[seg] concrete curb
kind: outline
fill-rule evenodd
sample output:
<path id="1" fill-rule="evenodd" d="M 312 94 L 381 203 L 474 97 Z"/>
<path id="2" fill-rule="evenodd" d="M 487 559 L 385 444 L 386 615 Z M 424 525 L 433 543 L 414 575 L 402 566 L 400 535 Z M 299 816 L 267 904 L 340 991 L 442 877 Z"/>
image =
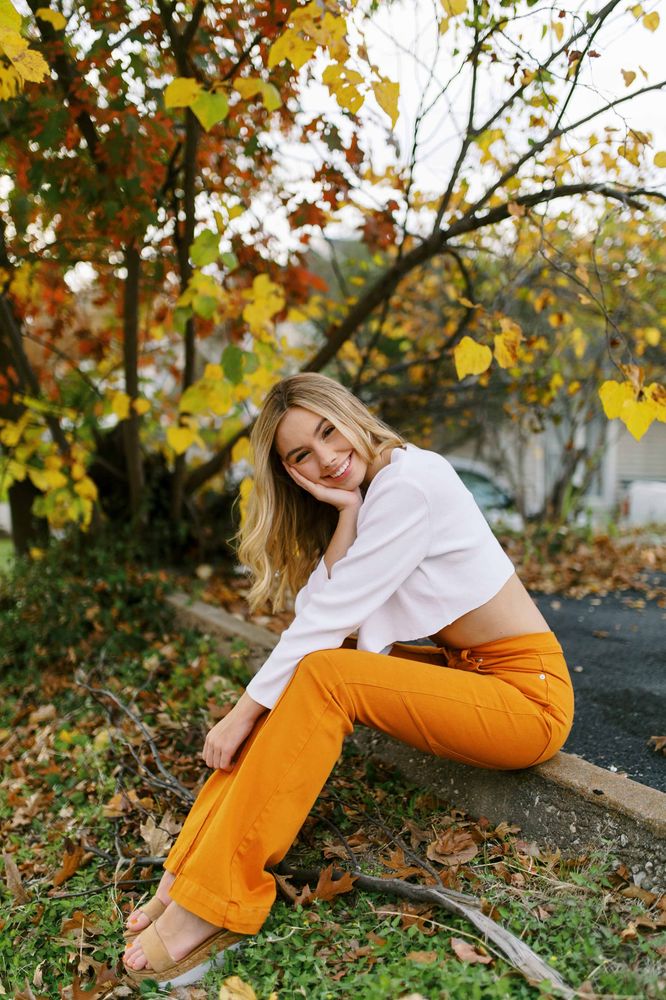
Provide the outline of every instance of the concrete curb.
<path id="1" fill-rule="evenodd" d="M 571 754 L 560 752 L 544 764 L 518 772 L 489 771 L 426 755 L 388 736 L 360 727 L 352 737 L 357 745 L 399 769 L 409 780 L 450 800 L 475 816 L 484 815 L 494 824 L 503 820 L 519 824 L 524 835 L 573 851 L 605 846 L 632 867 L 635 883 L 656 891 L 666 891 L 666 794 L 608 771 Z M 249 666 L 255 672 L 278 640 L 278 635 L 180 592 L 166 598 L 183 623 L 219 637 L 223 642 L 240 637 L 250 646 Z"/>

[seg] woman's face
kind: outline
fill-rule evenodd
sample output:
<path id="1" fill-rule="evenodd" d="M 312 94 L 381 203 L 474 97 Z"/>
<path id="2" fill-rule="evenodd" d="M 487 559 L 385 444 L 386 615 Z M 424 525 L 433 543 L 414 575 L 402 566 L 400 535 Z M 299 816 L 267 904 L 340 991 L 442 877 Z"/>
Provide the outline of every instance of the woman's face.
<path id="1" fill-rule="evenodd" d="M 298 470 L 304 477 L 312 482 L 347 490 L 355 490 L 362 484 L 368 471 L 368 464 L 358 453 L 331 421 L 307 409 L 295 406 L 288 409 L 280 421 L 275 436 L 276 449 L 282 461 Z"/>

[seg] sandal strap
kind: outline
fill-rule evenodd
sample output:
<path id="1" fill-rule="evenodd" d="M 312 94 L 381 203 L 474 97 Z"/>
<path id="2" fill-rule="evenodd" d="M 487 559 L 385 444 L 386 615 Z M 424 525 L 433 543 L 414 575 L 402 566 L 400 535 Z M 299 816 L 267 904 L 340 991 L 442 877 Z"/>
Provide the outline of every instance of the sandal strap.
<path id="1" fill-rule="evenodd" d="M 137 912 L 141 912 L 147 916 L 151 922 L 157 920 L 167 908 L 165 904 L 156 895 L 138 908 Z"/>
<path id="2" fill-rule="evenodd" d="M 174 965 L 174 959 L 168 952 L 162 939 L 154 923 L 152 923 L 138 935 L 136 940 L 141 944 L 143 951 L 151 971 L 158 973 L 170 968 Z"/>

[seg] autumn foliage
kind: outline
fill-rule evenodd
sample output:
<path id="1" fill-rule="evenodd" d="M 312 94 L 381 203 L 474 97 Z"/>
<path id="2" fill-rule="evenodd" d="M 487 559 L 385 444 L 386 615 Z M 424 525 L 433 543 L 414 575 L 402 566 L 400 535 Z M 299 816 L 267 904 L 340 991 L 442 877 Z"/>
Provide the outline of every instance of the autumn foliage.
<path id="1" fill-rule="evenodd" d="M 30 0 L 26 18 L 6 0 L 0 2 L 0 466 L 15 518 L 27 508 L 54 528 L 97 525 L 106 517 L 151 522 L 158 494 L 174 526 L 233 463 L 249 457 L 244 435 L 266 390 L 287 371 L 329 369 L 378 407 L 407 380 L 417 392 L 435 355 L 441 395 L 495 386 L 518 406 L 548 408 L 560 389 L 575 397 L 576 371 L 548 367 L 564 336 L 581 339 L 579 317 L 564 301 L 572 288 L 596 319 L 591 339 L 607 347 L 608 362 L 594 374 L 595 405 L 639 437 L 666 413 L 659 355 L 664 315 L 651 315 L 654 294 L 628 318 L 610 309 L 604 252 L 593 234 L 620 230 L 633 245 L 635 275 L 647 281 L 645 248 L 659 224 L 658 175 L 666 160 L 645 128 L 611 125 L 609 111 L 628 113 L 635 98 L 664 88 L 649 68 L 625 67 L 611 98 L 593 88 L 593 63 L 602 63 L 608 23 L 621 15 L 628 30 L 650 37 L 659 27 L 659 13 L 613 1 L 583 16 L 567 3 L 557 13 L 529 0 L 445 0 L 429 9 L 427 45 L 410 56 L 432 66 L 417 95 L 377 40 L 387 35 L 402 45 L 395 5 L 313 2 L 119 4 L 108 0 L 52 7 Z M 505 291 L 490 294 L 481 258 L 500 254 L 522 257 L 535 273 L 528 313 Z M 445 129 L 453 153 L 435 183 L 423 168 L 425 131 Z M 445 272 L 448 291 L 438 322 L 422 334 L 431 275 Z M 359 265 L 352 274 L 336 267 L 335 234 L 353 233 Z M 537 397 L 529 400 L 529 379 L 539 370 Z M 455 90 L 456 116 L 441 110 Z M 544 333 L 533 334 L 532 317 L 548 322 Z M 27 524 L 18 544 L 27 547 L 34 527 Z M 558 226 L 573 238 L 563 251 Z M 548 258 L 553 245 L 567 260 Z M 315 264 L 325 255 L 329 277 Z"/>

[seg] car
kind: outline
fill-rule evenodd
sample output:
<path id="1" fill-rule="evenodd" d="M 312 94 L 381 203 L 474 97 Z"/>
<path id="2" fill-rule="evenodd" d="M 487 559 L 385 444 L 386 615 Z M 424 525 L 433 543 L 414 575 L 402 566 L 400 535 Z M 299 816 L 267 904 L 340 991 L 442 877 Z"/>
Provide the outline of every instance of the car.
<path id="1" fill-rule="evenodd" d="M 446 456 L 463 483 L 472 494 L 477 504 L 492 527 L 505 528 L 518 532 L 524 528 L 523 518 L 516 509 L 515 502 L 506 485 L 494 475 L 491 469 L 481 461 L 454 456 Z"/>

